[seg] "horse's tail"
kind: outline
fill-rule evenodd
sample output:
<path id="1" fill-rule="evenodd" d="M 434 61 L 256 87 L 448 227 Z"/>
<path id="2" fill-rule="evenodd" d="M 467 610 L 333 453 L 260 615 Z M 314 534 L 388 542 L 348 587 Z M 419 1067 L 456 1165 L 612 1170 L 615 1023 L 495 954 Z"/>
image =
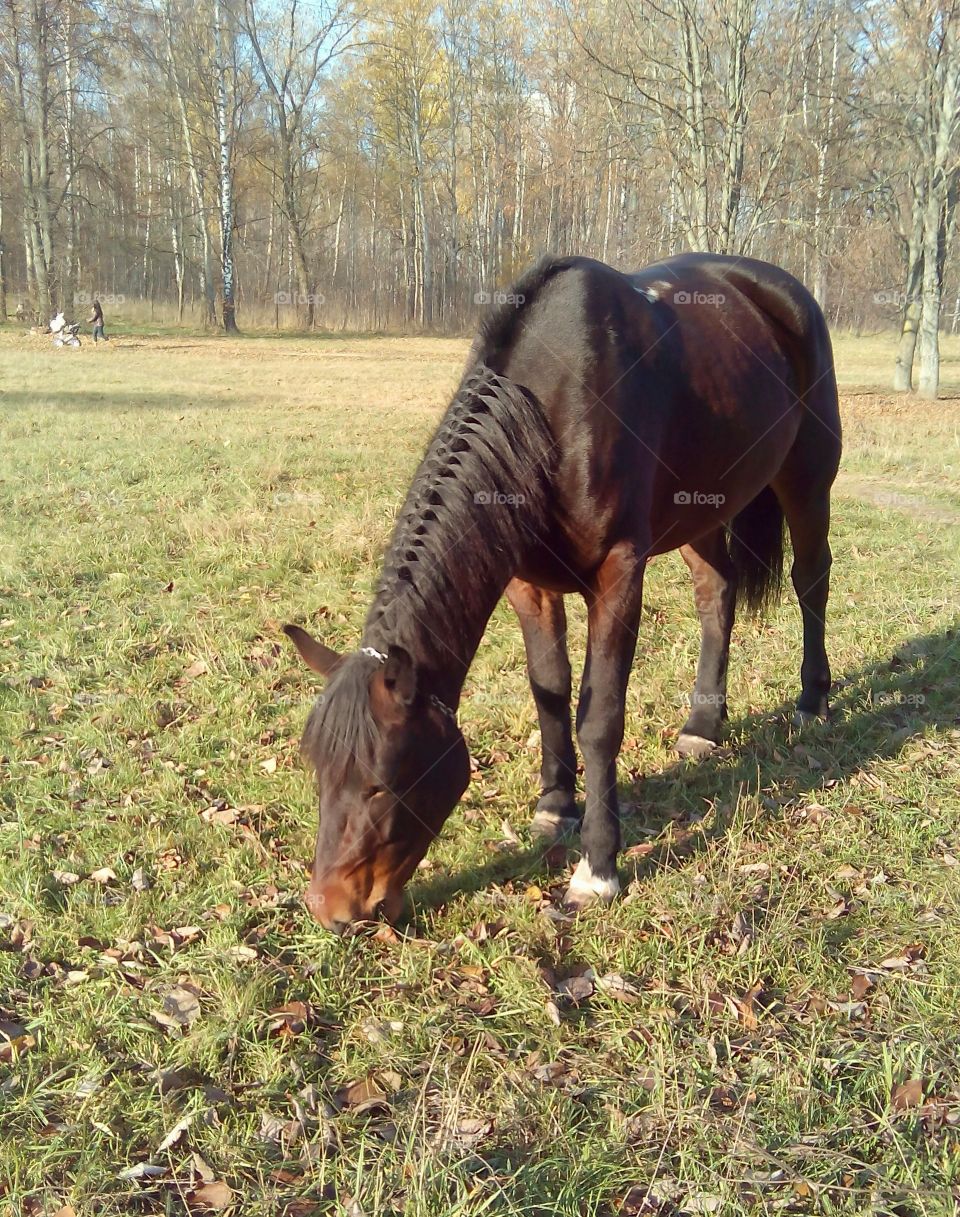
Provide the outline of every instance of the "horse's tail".
<path id="1" fill-rule="evenodd" d="M 737 573 L 737 597 L 739 603 L 745 603 L 754 613 L 760 613 L 779 599 L 782 587 L 784 558 L 784 516 L 780 505 L 772 489 L 768 485 L 744 508 L 734 518 L 729 527 L 729 544 L 730 554 Z"/>

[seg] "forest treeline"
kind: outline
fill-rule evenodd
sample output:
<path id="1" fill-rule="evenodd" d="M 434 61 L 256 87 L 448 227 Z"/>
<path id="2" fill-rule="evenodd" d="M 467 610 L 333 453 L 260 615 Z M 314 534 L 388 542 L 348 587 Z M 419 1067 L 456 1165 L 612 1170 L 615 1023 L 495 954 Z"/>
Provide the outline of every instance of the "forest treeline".
<path id="1" fill-rule="evenodd" d="M 385 0 L 369 8 L 339 0 L 0 0 L 0 315 L 77 314 L 95 294 L 114 312 L 146 312 L 228 330 L 241 326 L 462 329 L 541 252 L 590 254 L 627 269 L 688 248 L 749 255 L 781 263 L 809 284 L 835 325 L 900 327 L 895 384 L 934 397 L 939 377 L 939 331 L 958 325 L 960 279 L 950 258 L 955 226 L 960 136 L 959 0 L 802 0 Z"/>

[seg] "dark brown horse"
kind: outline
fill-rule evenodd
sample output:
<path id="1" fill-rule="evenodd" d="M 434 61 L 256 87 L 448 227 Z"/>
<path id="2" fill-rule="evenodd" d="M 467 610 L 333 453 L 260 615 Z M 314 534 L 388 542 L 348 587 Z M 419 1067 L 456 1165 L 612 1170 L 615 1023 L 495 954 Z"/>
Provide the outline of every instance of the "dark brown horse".
<path id="1" fill-rule="evenodd" d="M 575 906 L 616 894 L 620 834 L 615 768 L 623 736 L 625 696 L 636 644 L 647 558 L 679 547 L 692 575 L 703 641 L 690 712 L 678 741 L 681 752 L 701 755 L 718 741 L 726 711 L 726 668 L 736 601 L 757 607 L 780 589 L 785 519 L 793 547 L 792 577 L 804 620 L 799 716 L 824 716 L 831 679 L 824 640 L 829 571 L 829 500 L 842 446 L 829 333 L 819 307 L 799 281 L 771 265 L 739 258 L 685 254 L 630 276 L 587 258 L 547 259 L 522 278 L 481 328 L 460 387 L 423 459 L 398 519 L 358 650 L 340 657 L 294 625 L 286 629 L 310 667 L 331 679 L 306 723 L 303 748 L 319 779 L 320 822 L 307 905 L 327 928 L 401 911 L 403 887 L 463 793 L 469 780 L 468 751 L 455 718 L 462 686 L 490 615 L 504 591 L 519 615 L 542 736 L 542 791 L 533 823 L 540 832 L 557 835 L 579 825 L 563 594 L 580 593 L 588 605 L 588 644 L 576 718 L 585 785 L 581 859 L 570 881 L 568 901 Z"/>

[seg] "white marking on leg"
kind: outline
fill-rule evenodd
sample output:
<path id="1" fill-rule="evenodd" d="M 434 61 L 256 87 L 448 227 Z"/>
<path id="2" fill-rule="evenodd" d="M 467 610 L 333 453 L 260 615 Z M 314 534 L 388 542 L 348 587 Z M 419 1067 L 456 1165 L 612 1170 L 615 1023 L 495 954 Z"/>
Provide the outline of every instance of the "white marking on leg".
<path id="1" fill-rule="evenodd" d="M 580 860 L 570 881 L 569 888 L 569 894 L 574 897 L 579 898 L 594 896 L 606 901 L 612 901 L 620 889 L 619 881 L 615 874 L 612 878 L 603 878 L 593 873 L 585 854 Z"/>

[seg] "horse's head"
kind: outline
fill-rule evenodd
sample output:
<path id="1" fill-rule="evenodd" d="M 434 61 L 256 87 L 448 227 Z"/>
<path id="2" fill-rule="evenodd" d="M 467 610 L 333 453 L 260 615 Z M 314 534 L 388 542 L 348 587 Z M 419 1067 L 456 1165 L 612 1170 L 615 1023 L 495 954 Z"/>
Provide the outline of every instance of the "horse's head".
<path id="1" fill-rule="evenodd" d="M 369 650 L 343 657 L 319 643 L 297 626 L 284 627 L 308 666 L 330 679 L 325 691 L 313 707 L 304 734 L 303 749 L 318 778 L 320 812 L 313 871 L 305 899 L 311 913 L 327 928 L 339 933 L 352 922 L 383 916 L 395 921 L 402 909 L 402 890 L 467 787 L 470 772 L 468 751 L 453 712 L 421 686 L 415 662 L 404 648 L 390 646 L 385 656 Z"/>

